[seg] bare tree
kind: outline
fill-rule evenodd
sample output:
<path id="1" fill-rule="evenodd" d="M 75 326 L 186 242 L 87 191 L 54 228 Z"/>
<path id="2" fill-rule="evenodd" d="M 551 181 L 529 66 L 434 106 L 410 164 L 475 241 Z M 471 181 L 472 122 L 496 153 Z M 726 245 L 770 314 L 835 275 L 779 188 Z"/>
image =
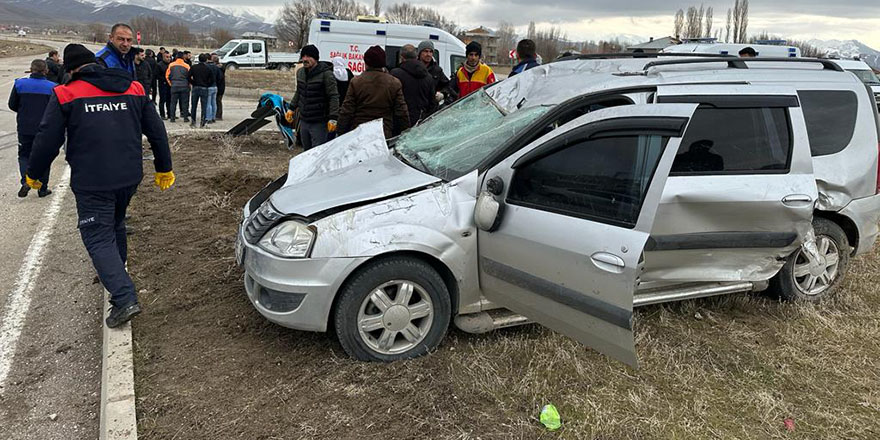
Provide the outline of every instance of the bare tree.
<path id="1" fill-rule="evenodd" d="M 728 8 L 727 12 L 725 37 L 724 40 L 726 42 L 731 42 L 730 38 L 731 36 L 731 27 L 732 13 L 731 9 Z"/>
<path id="2" fill-rule="evenodd" d="M 694 6 L 689 7 L 686 15 L 685 28 L 685 38 L 698 38 L 702 36 L 703 32 L 703 23 L 705 12 L 704 6 L 701 4 L 699 9 Z"/>
<path id="3" fill-rule="evenodd" d="M 515 28 L 511 23 L 504 21 L 500 21 L 496 31 L 496 35 L 498 38 L 498 49 L 497 58 L 501 63 L 501 60 L 506 59 L 509 55 L 510 50 L 514 49 L 517 42 L 516 40 L 517 36 Z"/>
<path id="4" fill-rule="evenodd" d="M 556 26 L 552 26 L 547 29 L 536 29 L 533 38 L 531 38 L 535 43 L 537 52 L 545 60 L 550 60 L 555 59 L 560 52 L 561 46 L 566 43 L 565 36 L 560 27 Z"/>
<path id="5" fill-rule="evenodd" d="M 745 43 L 747 40 L 747 35 L 749 7 L 749 0 L 737 0 L 740 5 L 740 17 L 739 24 L 740 22 L 739 35 L 740 43 Z"/>
<path id="6" fill-rule="evenodd" d="M 386 9 L 385 13 L 386 19 L 393 23 L 410 24 L 420 25 L 424 22 L 430 22 L 433 26 L 444 30 L 453 34 L 457 34 L 459 30 L 458 24 L 442 15 L 437 11 L 429 7 L 416 6 L 410 3 L 405 2 L 395 4 Z"/>
<path id="7" fill-rule="evenodd" d="M 312 5 L 314 12 L 313 16 L 320 12 L 332 14 L 342 20 L 356 20 L 358 15 L 369 15 L 369 9 L 362 4 L 353 0 L 311 0 Z M 310 1 L 308 0 L 298 0 L 301 1 Z"/>
<path id="8" fill-rule="evenodd" d="M 684 12 L 681 8 L 675 13 L 674 24 L 674 30 L 673 34 L 675 38 L 679 38 L 683 36 L 684 24 Z"/>
<path id="9" fill-rule="evenodd" d="M 536 35 L 536 27 L 534 21 L 530 21 L 529 26 L 528 24 L 527 37 L 529 39 L 534 39 Z"/>
<path id="10" fill-rule="evenodd" d="M 712 37 L 713 24 L 714 16 L 713 18 L 714 12 L 713 7 L 708 7 L 705 12 L 704 22 L 705 24 L 705 28 L 704 37 Z"/>
<path id="11" fill-rule="evenodd" d="M 299 1 L 285 4 L 275 24 L 275 29 L 279 39 L 290 42 L 293 48 L 298 50 L 307 43 L 309 28 L 311 19 L 315 16 L 315 12 L 310 1 L 306 0 Z"/>
<path id="12" fill-rule="evenodd" d="M 226 28 L 216 28 L 212 30 L 210 35 L 215 41 L 217 45 L 223 45 L 228 41 L 235 38 L 234 34 Z"/>
<path id="13" fill-rule="evenodd" d="M 98 23 L 92 23 L 87 26 L 88 32 L 87 37 L 96 43 L 106 42 L 108 38 L 109 29 L 106 25 Z"/>
<path id="14" fill-rule="evenodd" d="M 285 4 L 280 15 L 275 24 L 275 30 L 281 40 L 290 42 L 295 49 L 299 49 L 307 43 L 310 23 L 312 19 L 316 17 L 319 12 L 331 14 L 342 20 L 355 20 L 360 15 L 367 15 L 370 11 L 367 7 L 353 0 L 294 0 Z"/>
<path id="15" fill-rule="evenodd" d="M 374 3 L 373 12 L 375 16 L 379 16 L 381 12 L 381 0 L 374 0 Z"/>

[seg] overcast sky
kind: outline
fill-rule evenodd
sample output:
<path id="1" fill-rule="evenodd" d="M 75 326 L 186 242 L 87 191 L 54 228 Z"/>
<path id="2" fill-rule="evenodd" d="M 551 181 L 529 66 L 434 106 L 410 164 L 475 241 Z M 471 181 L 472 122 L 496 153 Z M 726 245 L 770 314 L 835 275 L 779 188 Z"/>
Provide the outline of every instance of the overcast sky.
<path id="1" fill-rule="evenodd" d="M 523 33 L 529 21 L 535 21 L 539 26 L 559 25 L 571 40 L 593 39 L 612 34 L 628 34 L 659 37 L 671 34 L 674 12 L 680 8 L 685 9 L 694 2 L 643 0 L 560 0 L 550 1 L 520 0 L 479 0 L 459 1 L 413 0 L 412 3 L 431 6 L 466 27 L 482 25 L 494 28 L 501 19 L 511 22 Z M 750 6 L 749 34 L 759 33 L 763 31 L 798 39 L 857 39 L 880 51 L 880 0 L 803 0 L 796 2 L 785 2 L 766 0 L 751 0 Z M 210 4 L 252 8 L 264 11 L 279 8 L 279 0 L 207 0 Z M 715 11 L 715 28 L 724 28 L 726 12 L 734 3 L 730 2 L 705 2 L 705 7 L 713 6 Z M 394 0 L 382 0 L 383 7 L 392 4 Z"/>

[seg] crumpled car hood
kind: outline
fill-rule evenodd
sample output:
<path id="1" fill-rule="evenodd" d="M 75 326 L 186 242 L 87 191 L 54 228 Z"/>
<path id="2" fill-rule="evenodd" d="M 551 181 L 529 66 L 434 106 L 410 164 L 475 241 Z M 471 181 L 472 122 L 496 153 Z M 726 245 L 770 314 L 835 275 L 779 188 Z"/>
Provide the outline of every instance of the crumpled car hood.
<path id="1" fill-rule="evenodd" d="M 332 208 L 382 199 L 439 182 L 439 178 L 421 172 L 403 163 L 392 156 L 385 140 L 382 121 L 378 120 L 364 124 L 347 134 L 292 158 L 290 162 L 287 182 L 269 198 L 273 206 L 283 214 L 301 215 L 307 217 Z"/>

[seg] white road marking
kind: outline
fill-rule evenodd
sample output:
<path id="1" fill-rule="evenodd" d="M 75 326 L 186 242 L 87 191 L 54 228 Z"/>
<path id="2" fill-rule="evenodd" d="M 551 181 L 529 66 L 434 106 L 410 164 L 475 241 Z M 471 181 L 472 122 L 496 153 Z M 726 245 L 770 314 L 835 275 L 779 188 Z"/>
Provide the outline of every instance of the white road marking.
<path id="1" fill-rule="evenodd" d="M 70 167 L 65 164 L 61 179 L 56 186 L 49 206 L 43 216 L 32 219 L 40 222 L 40 228 L 33 237 L 25 255 L 24 261 L 18 272 L 18 276 L 5 308 L 0 326 L 0 396 L 4 391 L 5 382 L 10 371 L 15 355 L 17 343 L 22 332 L 31 301 L 31 296 L 42 267 L 44 254 L 50 241 L 51 234 L 57 221 L 64 197 L 67 192 L 70 176 Z"/>

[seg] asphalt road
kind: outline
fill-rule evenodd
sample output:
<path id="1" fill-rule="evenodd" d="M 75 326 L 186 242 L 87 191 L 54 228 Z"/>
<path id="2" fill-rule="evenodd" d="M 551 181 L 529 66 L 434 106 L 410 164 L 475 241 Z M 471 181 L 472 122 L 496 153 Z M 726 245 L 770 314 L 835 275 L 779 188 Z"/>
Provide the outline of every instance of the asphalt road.
<path id="1" fill-rule="evenodd" d="M 0 247 L 3 251 L 0 260 L 0 439 L 93 439 L 98 437 L 100 404 L 102 306 L 100 284 L 92 284 L 94 272 L 76 228 L 76 213 L 73 195 L 67 186 L 68 170 L 62 154 L 53 165 L 49 186 L 55 192 L 46 198 L 38 198 L 34 190 L 25 199 L 17 198 L 20 178 L 17 161 L 17 140 L 15 115 L 6 105 L 14 79 L 25 75 L 33 56 L 1 59 L 0 64 L 0 225 Z M 211 130 L 226 130 L 250 114 L 257 104 L 249 100 L 225 98 L 224 102 L 225 120 L 209 126 Z M 167 124 L 168 133 L 186 133 L 191 131 L 187 123 Z M 30 40 L 61 49 L 64 43 Z M 145 162 L 145 171 L 150 172 L 150 164 Z M 100 46 L 88 45 L 93 51 Z"/>
<path id="2" fill-rule="evenodd" d="M 0 182 L 0 246 L 3 250 L 0 260 L 0 439 L 44 438 L 93 439 L 98 437 L 101 358 L 101 288 L 91 283 L 94 273 L 77 233 L 74 201 L 66 182 L 67 166 L 60 157 L 53 165 L 49 187 L 55 192 L 46 198 L 38 198 L 34 190 L 24 200 L 17 197 L 20 179 L 17 161 L 17 140 L 15 116 L 6 105 L 14 79 L 23 76 L 33 57 L 3 58 L 0 69 Z M 59 43 L 43 42 L 57 48 Z"/>

